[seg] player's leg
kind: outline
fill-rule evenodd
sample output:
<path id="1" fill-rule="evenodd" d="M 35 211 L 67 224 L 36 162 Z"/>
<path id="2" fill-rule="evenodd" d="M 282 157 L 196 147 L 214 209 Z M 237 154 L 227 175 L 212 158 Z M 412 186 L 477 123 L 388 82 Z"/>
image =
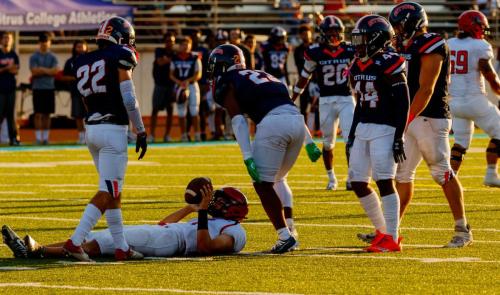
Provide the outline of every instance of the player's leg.
<path id="1" fill-rule="evenodd" d="M 45 107 L 45 111 L 43 112 L 42 119 L 42 143 L 44 144 L 48 144 L 49 142 L 49 133 L 51 125 L 50 115 L 54 113 L 55 111 L 55 90 L 43 90 L 45 102 L 44 101 Z"/>
<path id="2" fill-rule="evenodd" d="M 474 126 L 472 121 L 464 118 L 457 117 L 453 117 L 452 124 L 452 128 L 454 132 L 454 144 L 451 150 L 450 164 L 455 174 L 458 174 L 459 169 L 466 153 L 466 152 L 470 145 L 472 138 L 474 130 Z"/>
<path id="3" fill-rule="evenodd" d="M 373 177 L 377 184 L 381 197 L 384 217 L 388 235 L 392 237 L 393 241 L 388 241 L 387 246 L 379 245 L 379 247 L 383 247 L 387 249 L 398 251 L 400 250 L 399 245 L 400 199 L 395 187 L 394 181 L 397 165 L 394 160 L 392 148 L 394 137 L 394 133 L 373 139 L 370 143 L 370 157 L 373 173 Z"/>
<path id="4" fill-rule="evenodd" d="M 484 184 L 488 186 L 500 187 L 500 180 L 498 176 L 497 167 L 498 158 L 500 155 L 500 112 L 497 107 L 488 101 L 486 106 L 482 107 L 483 113 L 474 119 L 475 123 L 486 133 L 491 137 L 491 138 L 486 151 L 487 171 L 484 180 Z"/>
<path id="5" fill-rule="evenodd" d="M 451 123 L 448 119 L 435 119 L 427 118 L 424 124 L 423 128 L 428 130 L 427 136 L 421 138 L 418 143 L 424 159 L 429 167 L 432 176 L 435 182 L 441 186 L 449 204 L 455 223 L 455 235 L 447 247 L 463 247 L 469 245 L 472 241 L 472 234 L 465 215 L 463 191 L 460 181 L 454 174 L 449 161 L 451 151 L 450 150 L 448 136 Z"/>
<path id="6" fill-rule="evenodd" d="M 157 120 L 158 112 L 164 108 L 165 98 L 166 92 L 166 88 L 161 86 L 155 85 L 154 87 L 152 101 L 152 110 L 150 124 L 150 132 L 148 140 L 151 143 L 155 141 L 155 133 L 157 124 Z"/>
<path id="7" fill-rule="evenodd" d="M 362 207 L 375 228 L 377 232 L 386 233 L 386 226 L 379 198 L 377 194 L 369 185 L 371 177 L 371 165 L 368 141 L 356 138 L 350 152 L 349 178 L 350 177 L 353 190 L 358 198 Z"/>
<path id="8" fill-rule="evenodd" d="M 279 239 L 271 251 L 275 253 L 282 253 L 290 250 L 296 245 L 296 241 L 292 236 L 286 224 L 282 203 L 274 188 L 274 183 L 278 173 L 282 166 L 289 142 L 300 132 L 300 136 L 296 138 L 302 147 L 305 126 L 301 115 L 293 116 L 287 116 L 275 115 L 265 117 L 258 126 L 253 145 L 253 155 L 258 172 L 262 181 L 259 183 L 254 183 L 254 187 L 261 200 L 262 204 L 278 235 Z"/>
<path id="9" fill-rule="evenodd" d="M 335 144 L 336 134 L 336 125 L 338 125 L 338 121 L 336 117 L 336 112 L 334 106 L 334 104 L 320 99 L 319 109 L 320 119 L 320 128 L 323 135 L 323 161 L 329 180 L 326 189 L 329 190 L 335 190 L 338 183 L 334 173 L 333 164 L 333 149 Z"/>
<path id="10" fill-rule="evenodd" d="M 187 142 L 188 140 L 188 136 L 186 130 L 186 122 L 187 108 L 188 106 L 186 102 L 181 104 L 177 102 L 177 111 L 179 127 L 180 127 L 181 139 L 179 139 L 183 142 Z"/>
<path id="11" fill-rule="evenodd" d="M 198 84 L 196 82 L 189 85 L 189 96 L 188 100 L 189 108 L 189 112 L 192 120 L 192 124 L 194 131 L 194 137 L 195 141 L 199 141 L 201 140 L 200 133 L 199 114 L 200 100 L 200 90 Z"/>
<path id="12" fill-rule="evenodd" d="M 417 139 L 420 134 L 420 125 L 423 119 L 421 117 L 417 117 L 408 127 L 408 129 L 405 135 L 405 152 L 407 159 L 402 163 L 398 164 L 396 175 L 396 187 L 400 200 L 400 219 L 401 221 L 414 193 L 414 184 L 416 169 L 422 160 L 422 156 L 419 148 Z"/>
<path id="13" fill-rule="evenodd" d="M 347 142 L 352 123 L 354 113 L 355 103 L 353 97 L 348 97 L 351 99 L 343 101 L 339 103 L 339 111 L 340 127 L 342 131 L 342 136 L 345 144 Z M 350 190 L 351 188 L 349 177 L 347 177 L 346 184 L 346 190 Z M 347 159 L 347 163 L 349 164 L 349 159 Z"/>

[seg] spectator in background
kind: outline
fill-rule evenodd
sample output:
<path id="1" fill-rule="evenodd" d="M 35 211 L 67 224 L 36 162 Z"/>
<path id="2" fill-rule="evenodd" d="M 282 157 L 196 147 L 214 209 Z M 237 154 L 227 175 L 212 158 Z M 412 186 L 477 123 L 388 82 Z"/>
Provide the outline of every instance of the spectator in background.
<path id="1" fill-rule="evenodd" d="M 15 120 L 16 79 L 19 68 L 19 58 L 15 51 L 12 49 L 13 35 L 11 32 L 5 32 L 2 36 L 1 43 L 2 47 L 0 50 L 0 124 L 5 118 L 7 121 L 9 140 L 9 145 L 20 145 L 17 134 L 17 128 Z"/>
<path id="2" fill-rule="evenodd" d="M 311 26 L 307 25 L 308 24 L 304 24 L 299 27 L 298 33 L 302 43 L 294 49 L 294 58 L 295 64 L 297 68 L 297 72 L 300 76 L 304 67 L 304 53 L 307 48 L 312 44 L 313 39 Z M 312 100 L 311 99 L 310 91 L 304 91 L 300 96 L 300 109 L 301 113 L 304 117 L 305 122 L 308 122 L 308 107 Z"/>
<path id="3" fill-rule="evenodd" d="M 255 64 L 253 55 L 250 50 L 247 46 L 241 43 L 242 36 L 242 32 L 238 29 L 232 29 L 229 34 L 229 43 L 238 47 L 241 49 L 245 58 L 246 68 L 251 70 L 255 68 Z"/>
<path id="4" fill-rule="evenodd" d="M 157 124 L 157 116 L 159 111 L 166 109 L 166 127 L 163 139 L 164 142 L 171 142 L 170 134 L 172 126 L 173 116 L 173 106 L 175 101 L 174 88 L 175 83 L 170 78 L 170 66 L 172 58 L 175 54 L 174 47 L 176 38 L 174 33 L 168 31 L 164 36 L 164 48 L 155 48 L 155 60 L 153 66 L 154 89 L 153 94 L 153 104 L 150 129 L 149 142 L 154 142 L 155 131 Z"/>
<path id="5" fill-rule="evenodd" d="M 185 142 L 189 141 L 189 131 L 186 124 L 186 116 L 188 112 L 191 117 L 193 127 L 195 135 L 195 141 L 201 141 L 199 126 L 199 115 L 200 93 L 198 82 L 201 78 L 202 74 L 202 68 L 201 61 L 197 53 L 192 52 L 192 41 L 190 37 L 181 37 L 179 44 L 179 52 L 173 56 L 170 66 L 170 77 L 176 85 L 175 86 L 179 124 L 181 132 L 181 141 Z"/>
<path id="6" fill-rule="evenodd" d="M 55 85 L 54 77 L 58 71 L 58 61 L 55 55 L 50 51 L 51 41 L 51 35 L 47 33 L 39 35 L 39 50 L 34 53 L 30 58 L 30 68 L 32 75 L 32 84 L 33 100 L 34 116 L 36 143 L 45 145 L 49 143 L 50 114 L 55 113 Z"/>
<path id="7" fill-rule="evenodd" d="M 252 34 L 250 34 L 245 37 L 244 44 L 245 45 L 250 49 L 250 51 L 254 58 L 254 69 L 257 70 L 262 70 L 263 68 L 263 58 L 261 54 L 257 49 L 257 43 L 256 36 Z"/>
<path id="8" fill-rule="evenodd" d="M 61 77 L 61 81 L 68 83 L 71 97 L 71 117 L 75 119 L 78 133 L 78 144 L 85 144 L 85 128 L 83 120 L 84 120 L 86 113 L 86 109 L 82 98 L 80 93 L 77 88 L 77 85 L 73 67 L 73 65 L 77 57 L 88 52 L 88 48 L 86 40 L 78 40 L 73 43 L 72 51 L 72 55 L 66 62 L 64 66 L 63 72 L 63 76 Z"/>
<path id="9" fill-rule="evenodd" d="M 209 55 L 209 49 L 201 44 L 202 32 L 198 29 L 191 29 L 190 36 L 192 40 L 192 51 L 197 54 L 201 60 L 202 68 L 202 78 L 198 81 L 200 89 L 200 94 L 201 98 L 199 115 L 200 121 L 200 135 L 202 141 L 206 141 L 207 137 L 206 133 L 207 121 L 210 111 L 210 106 L 206 96 L 209 90 L 209 87 L 207 77 L 207 67 Z M 188 117 L 188 127 L 191 123 L 190 117 Z M 189 126 L 187 129 L 190 130 Z"/>

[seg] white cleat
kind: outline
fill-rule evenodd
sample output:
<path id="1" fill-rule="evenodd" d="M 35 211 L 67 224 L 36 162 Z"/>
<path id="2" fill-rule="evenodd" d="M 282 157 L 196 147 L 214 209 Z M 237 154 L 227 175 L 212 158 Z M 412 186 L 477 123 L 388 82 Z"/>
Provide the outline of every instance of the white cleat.
<path id="1" fill-rule="evenodd" d="M 472 244 L 473 240 L 472 233 L 469 225 L 467 225 L 467 232 L 462 229 L 455 227 L 455 234 L 450 242 L 443 247 L 447 248 L 462 248 Z"/>
<path id="2" fill-rule="evenodd" d="M 326 187 L 326 190 L 330 190 L 332 191 L 337 190 L 338 183 L 335 181 L 331 182 L 333 181 L 329 181 Z"/>
<path id="3" fill-rule="evenodd" d="M 500 187 L 500 179 L 495 175 L 487 174 L 484 178 L 484 182 L 483 182 L 485 186 L 494 187 Z"/>
<path id="4" fill-rule="evenodd" d="M 294 227 L 289 227 L 289 230 L 293 238 L 294 237 L 296 241 L 295 247 L 294 245 L 289 251 L 299 250 L 298 249 L 300 244 L 298 238 L 299 235 L 297 229 Z"/>

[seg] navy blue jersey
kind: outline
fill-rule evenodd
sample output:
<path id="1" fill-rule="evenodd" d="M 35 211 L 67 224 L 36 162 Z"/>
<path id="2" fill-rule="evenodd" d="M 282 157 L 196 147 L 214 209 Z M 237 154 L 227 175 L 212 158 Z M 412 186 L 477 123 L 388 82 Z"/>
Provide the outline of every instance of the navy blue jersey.
<path id="1" fill-rule="evenodd" d="M 314 44 L 305 50 L 304 55 L 304 69 L 310 73 L 315 72 L 316 75 L 321 97 L 332 96 L 349 96 L 351 93 L 348 83 L 348 77 L 347 70 L 355 54 L 355 47 L 349 44 L 342 42 L 339 46 L 335 47 L 325 44 Z"/>
<path id="2" fill-rule="evenodd" d="M 403 56 L 407 59 L 408 75 L 408 82 L 411 101 L 420 87 L 419 82 L 421 67 L 421 56 L 428 54 L 438 54 L 443 57 L 443 61 L 439 75 L 434 90 L 433 94 L 427 106 L 419 115 L 434 118 L 450 118 L 450 113 L 448 103 L 449 62 L 449 50 L 445 41 L 440 35 L 433 33 L 426 33 L 410 39 L 410 44 L 403 49 Z"/>
<path id="3" fill-rule="evenodd" d="M 405 66 L 405 59 L 395 52 L 384 51 L 376 54 L 367 61 L 363 63 L 359 58 L 354 59 L 350 69 L 350 83 L 356 98 L 357 108 L 359 111 L 359 122 L 381 124 L 397 127 L 396 114 L 402 111 L 397 109 L 398 104 L 394 102 L 401 97 L 393 97 L 391 90 L 392 86 L 390 76 L 404 74 Z"/>
<path id="4" fill-rule="evenodd" d="M 264 67 L 264 71 L 278 78 L 287 77 L 287 60 L 290 50 L 287 44 L 276 46 L 268 42 L 262 43 L 261 53 L 263 57 Z"/>
<path id="5" fill-rule="evenodd" d="M 160 58 L 164 56 L 171 59 L 175 53 L 174 51 L 170 51 L 163 47 L 164 48 L 155 48 L 155 61 L 153 63 L 153 76 L 155 84 L 160 86 L 169 87 L 173 87 L 174 83 L 169 76 L 170 66 L 170 62 L 163 65 L 159 65 L 156 61 L 156 59 Z"/>
<path id="6" fill-rule="evenodd" d="M 127 112 L 124 105 L 120 90 L 118 75 L 118 69 L 132 70 L 137 64 L 138 60 L 135 50 L 126 46 L 113 44 L 105 48 L 96 50 L 89 53 L 78 56 L 74 63 L 74 73 L 77 80 L 77 87 L 84 100 L 88 111 L 87 118 L 97 113 L 104 115 L 109 114 L 113 116 L 111 121 L 121 125 L 128 125 L 129 121 Z"/>
<path id="7" fill-rule="evenodd" d="M 201 66 L 200 57 L 198 53 L 192 52 L 187 54 L 182 54 L 180 53 L 173 56 L 170 69 L 174 71 L 174 76 L 178 79 L 182 81 L 193 76 L 196 71 L 201 71 L 201 68 L 198 68 Z"/>
<path id="8" fill-rule="evenodd" d="M 232 84 L 235 90 L 235 94 L 240 110 L 247 115 L 257 124 L 273 109 L 281 105 L 294 105 L 290 97 L 287 87 L 275 77 L 263 71 L 242 69 L 240 70 L 233 70 L 225 73 L 217 83 L 219 85 L 225 85 Z M 224 107 L 224 103 L 223 99 L 224 93 L 220 95 L 216 95 L 215 100 L 218 104 Z"/>

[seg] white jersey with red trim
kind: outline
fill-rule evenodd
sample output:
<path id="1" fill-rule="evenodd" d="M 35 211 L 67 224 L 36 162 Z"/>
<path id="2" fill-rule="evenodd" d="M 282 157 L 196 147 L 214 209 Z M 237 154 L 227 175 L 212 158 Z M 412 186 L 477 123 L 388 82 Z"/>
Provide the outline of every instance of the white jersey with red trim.
<path id="1" fill-rule="evenodd" d="M 216 238 L 218 235 L 223 234 L 231 236 L 234 240 L 234 253 L 240 252 L 244 247 L 246 243 L 246 233 L 240 223 L 236 221 L 219 218 L 212 218 L 208 220 L 208 226 L 209 234 L 212 239 Z M 181 233 L 184 241 L 180 241 L 185 245 L 185 254 L 197 253 L 197 235 L 198 219 L 194 218 L 185 223 L 173 223 L 165 225 L 165 227 Z"/>
<path id="2" fill-rule="evenodd" d="M 452 38 L 448 40 L 448 44 L 450 51 L 451 81 L 449 89 L 452 99 L 466 99 L 471 96 L 486 95 L 485 80 L 479 69 L 479 59 L 491 60 L 494 57 L 492 47 L 488 42 L 483 39 L 474 39 L 470 37 L 461 39 L 457 38 Z"/>

